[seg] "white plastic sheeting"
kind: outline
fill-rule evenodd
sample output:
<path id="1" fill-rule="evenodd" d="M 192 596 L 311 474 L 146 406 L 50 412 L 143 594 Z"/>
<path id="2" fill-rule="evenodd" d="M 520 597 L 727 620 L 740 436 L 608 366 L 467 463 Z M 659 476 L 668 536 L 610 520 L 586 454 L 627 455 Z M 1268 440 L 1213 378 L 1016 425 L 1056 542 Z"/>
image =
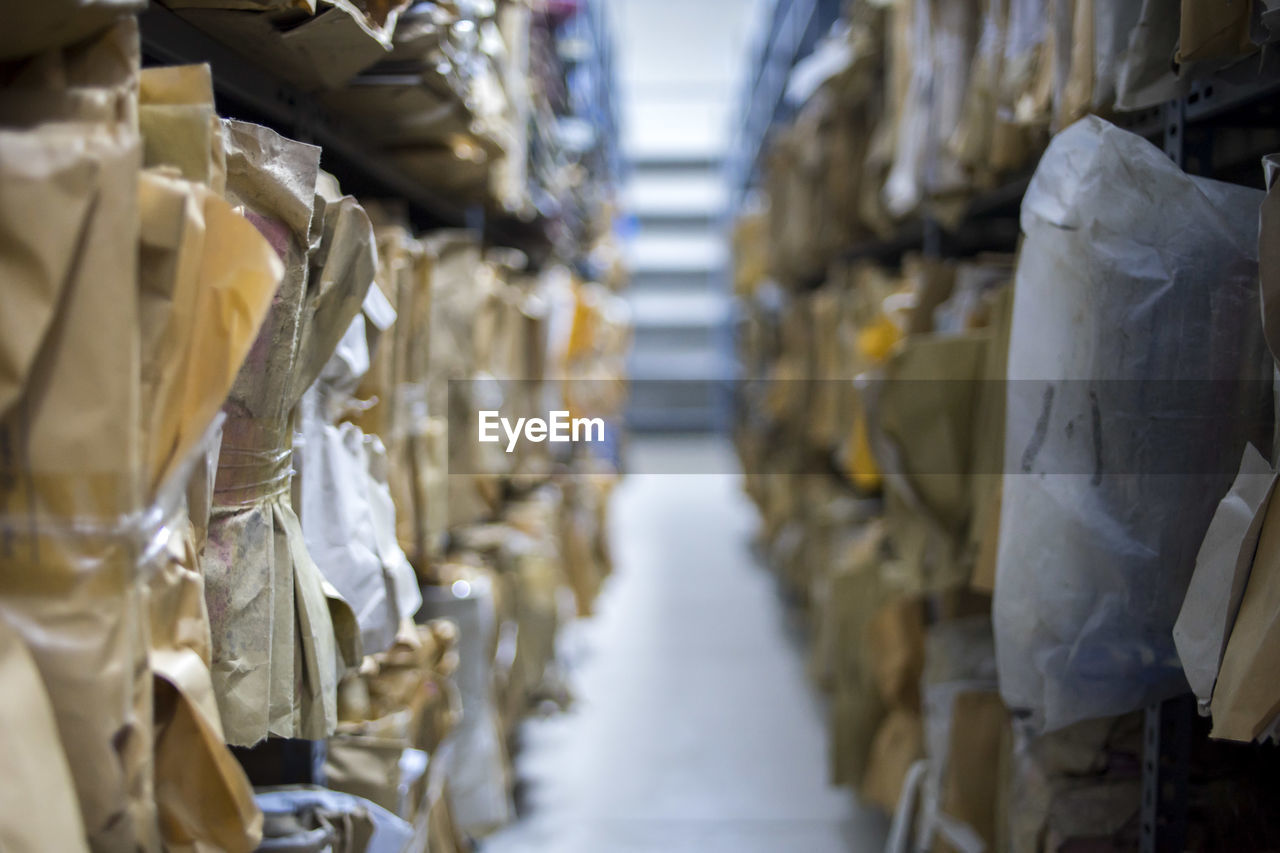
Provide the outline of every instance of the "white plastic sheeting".
<path id="1" fill-rule="evenodd" d="M 1017 271 L 1008 378 L 1004 494 L 994 611 L 1001 693 L 1011 708 L 1028 710 L 1044 729 L 1057 729 L 1079 720 L 1124 713 L 1187 689 L 1171 634 L 1208 522 L 1234 475 L 1247 439 L 1264 446 L 1271 371 L 1262 336 L 1257 279 L 1257 223 L 1261 192 L 1186 175 L 1153 145 L 1092 116 L 1055 136 L 1036 171 L 1023 202 L 1020 224 L 1026 236 Z"/>

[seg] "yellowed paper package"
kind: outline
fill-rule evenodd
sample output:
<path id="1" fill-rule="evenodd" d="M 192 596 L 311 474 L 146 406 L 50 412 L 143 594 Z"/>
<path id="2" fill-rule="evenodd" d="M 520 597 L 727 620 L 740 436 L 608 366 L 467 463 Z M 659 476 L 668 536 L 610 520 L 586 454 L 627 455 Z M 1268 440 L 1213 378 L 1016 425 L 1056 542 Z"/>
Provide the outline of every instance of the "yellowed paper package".
<path id="1" fill-rule="evenodd" d="M 140 184 L 143 359 L 144 442 L 151 490 L 180 488 L 187 459 L 199 452 L 197 431 L 214 420 L 265 315 L 284 268 L 258 230 L 206 187 L 153 172 L 144 172 Z M 152 666 L 156 675 L 155 792 L 166 850 L 254 850 L 260 838 L 261 819 L 245 774 L 225 746 L 210 672 L 211 638 L 195 532 L 179 496 L 155 499 L 177 517 L 168 521 L 169 543 L 148 582 Z"/>
<path id="2" fill-rule="evenodd" d="M 7 850 L 56 850 L 71 853 L 87 853 L 84 829 L 68 763 L 57 729 L 53 709 L 34 661 L 19 635 L 0 618 L 0 689 L 8 699 L 0 707 L 0 763 L 13 781 L 0 802 L 0 846 Z"/>
<path id="3" fill-rule="evenodd" d="M 1264 732 L 1280 710 L 1280 690 L 1271 674 L 1280 658 L 1280 627 L 1273 617 L 1280 609 L 1280 501 L 1271 500 L 1267 506 L 1252 567 L 1220 666 L 1211 704 L 1214 725 L 1211 733 L 1212 737 L 1250 742 Z"/>
<path id="4" fill-rule="evenodd" d="M 142 508 L 137 261 L 137 174 L 141 150 L 136 128 L 137 34 L 131 20 L 94 39 L 24 66 L 0 95 L 0 114 L 26 128 L 0 130 L 0 184 L 5 200 L 0 242 L 17 247 L 36 246 L 55 262 L 51 267 L 21 268 L 2 282 L 20 304 L 55 306 L 44 328 L 18 339 L 35 346 L 19 363 L 26 379 L 0 422 L 6 453 L 0 464 L 0 512 L 6 532 L 0 556 L 0 615 L 24 638 L 49 692 L 64 747 L 75 759 L 72 770 L 90 847 L 101 850 L 159 846 L 151 787 L 150 705 L 146 626 L 136 572 L 151 532 Z"/>
<path id="5" fill-rule="evenodd" d="M 1233 0 L 1229 2 L 1215 2 L 1211 0 L 1182 0 L 1180 14 L 1180 35 L 1175 60 L 1180 63 L 1204 60 L 1218 60 L 1231 59 L 1251 53 L 1257 49 L 1249 36 L 1255 0 Z"/>

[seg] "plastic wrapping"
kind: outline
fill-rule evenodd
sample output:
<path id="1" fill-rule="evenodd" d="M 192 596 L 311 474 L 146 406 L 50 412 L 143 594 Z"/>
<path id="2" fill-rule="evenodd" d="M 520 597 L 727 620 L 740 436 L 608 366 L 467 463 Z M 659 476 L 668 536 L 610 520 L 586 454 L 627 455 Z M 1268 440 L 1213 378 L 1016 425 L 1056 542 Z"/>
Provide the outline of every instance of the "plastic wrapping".
<path id="1" fill-rule="evenodd" d="M 1209 518 L 1228 487 L 1246 441 L 1269 429 L 1271 368 L 1263 346 L 1256 281 L 1258 192 L 1185 175 L 1149 142 L 1090 116 L 1057 135 L 1041 162 L 1023 202 L 1021 222 L 1026 237 L 1018 265 L 1009 357 L 1003 502 L 994 613 L 1002 695 L 1011 708 L 1028 710 L 1049 730 L 1083 719 L 1120 714 L 1187 689 L 1170 634 Z M 1161 341 L 1158 347 L 1135 346 L 1134 341 Z"/>

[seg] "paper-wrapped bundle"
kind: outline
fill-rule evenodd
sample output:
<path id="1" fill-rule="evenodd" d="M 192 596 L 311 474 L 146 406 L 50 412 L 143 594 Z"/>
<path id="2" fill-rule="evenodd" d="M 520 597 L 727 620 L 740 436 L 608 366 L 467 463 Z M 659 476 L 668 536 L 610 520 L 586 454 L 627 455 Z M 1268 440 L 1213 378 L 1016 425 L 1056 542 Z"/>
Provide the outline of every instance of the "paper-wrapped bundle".
<path id="1" fill-rule="evenodd" d="M 301 473 L 301 518 L 308 549 L 322 573 L 352 607 L 360 630 L 362 647 L 365 655 L 383 651 L 391 645 L 400 621 L 412 618 L 421 602 L 414 573 L 394 536 L 395 510 L 385 484 L 374 481 L 373 465 L 385 468 L 385 454 L 376 438 L 365 436 L 357 425 L 339 420 L 355 408 L 354 390 L 368 367 L 370 347 L 366 327 L 390 326 L 396 315 L 376 286 L 366 295 L 364 313 L 353 321 L 320 377 L 301 402 L 301 441 L 294 447 Z"/>
<path id="2" fill-rule="evenodd" d="M 1247 440 L 1261 445 L 1270 434 L 1271 363 L 1263 342 L 1257 286 L 1257 215 L 1260 192 L 1185 175 L 1148 141 L 1088 117 L 1054 138 L 1032 181 L 1021 210 L 1025 240 L 1018 264 L 1009 357 L 1003 497 L 994 610 L 1001 692 L 1011 708 L 1028 710 L 1050 730 L 1090 717 L 1116 715 L 1187 690 L 1171 633 L 1210 517 L 1230 485 Z M 1165 340 L 1177 328 L 1176 347 L 1133 347 L 1133 340 Z"/>
<path id="3" fill-rule="evenodd" d="M 98 38 L 8 69 L 9 85 L 0 95 L 5 127 L 0 133 L 0 241 L 19 250 L 4 253 L 0 376 L 0 514 L 4 544 L 0 551 L 0 617 L 15 629 L 30 650 L 53 705 L 63 746 L 74 759 L 72 773 L 90 847 L 97 849 L 156 848 L 158 841 L 150 779 L 150 680 L 139 568 L 155 521 L 144 511 L 140 424 L 137 178 L 141 154 L 136 125 L 137 35 L 131 21 Z"/>
<path id="4" fill-rule="evenodd" d="M 370 282 L 351 268 L 372 270 L 371 247 L 361 241 L 361 219 L 367 236 L 368 222 L 352 198 L 340 196 L 329 181 L 319 181 L 317 148 L 288 140 L 260 126 L 226 121 L 227 194 L 269 240 L 284 263 L 285 274 L 269 314 L 228 397 L 205 564 L 214 649 L 214 682 L 228 742 L 249 745 L 271 734 L 286 737 L 324 738 L 336 722 L 336 682 L 343 666 L 358 663 L 355 620 L 348 606 L 326 583 L 308 553 L 290 495 L 294 406 L 328 359 L 359 306 Z M 309 266 L 307 249 L 314 237 L 318 244 Z"/>
<path id="5" fill-rule="evenodd" d="M 156 794 L 162 835 L 168 850 L 253 850 L 260 839 L 261 819 L 244 772 L 227 749 L 210 674 L 212 641 L 200 560 L 209 513 L 220 430 L 208 432 L 267 313 L 284 269 L 268 241 L 219 194 L 225 179 L 221 126 L 214 113 L 210 75 L 207 65 L 145 70 L 141 77 L 140 117 L 146 163 L 167 168 L 144 171 L 140 184 L 143 434 L 150 490 L 161 490 L 168 538 L 149 578 L 151 662 L 155 675 L 155 752 Z"/>
<path id="6" fill-rule="evenodd" d="M 484 262 L 474 237 L 464 232 L 440 234 L 434 243 L 437 258 L 431 311 L 430 374 L 427 386 L 427 409 L 434 415 L 447 416 L 449 442 L 447 495 L 427 496 L 446 503 L 448 525 L 454 526 L 483 520 L 493 515 L 497 494 L 493 478 L 482 475 L 490 469 L 485 460 L 477 457 L 476 450 L 496 445 L 478 445 L 473 438 L 478 408 L 497 408 L 497 404 L 480 407 L 478 395 L 494 393 L 496 382 L 470 382 L 477 377 L 477 317 L 499 287 L 494 267 Z"/>

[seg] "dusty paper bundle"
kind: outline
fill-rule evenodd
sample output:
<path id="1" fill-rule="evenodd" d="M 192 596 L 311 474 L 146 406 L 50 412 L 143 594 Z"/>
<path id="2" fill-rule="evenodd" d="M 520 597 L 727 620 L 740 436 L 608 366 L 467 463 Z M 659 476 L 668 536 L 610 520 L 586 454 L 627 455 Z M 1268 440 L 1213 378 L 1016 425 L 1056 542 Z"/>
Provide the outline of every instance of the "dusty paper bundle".
<path id="1" fill-rule="evenodd" d="M 1096 118 L 1086 118 L 1054 138 L 1033 179 L 1021 209 L 1025 239 L 1018 265 L 1009 359 L 1003 499 L 994 614 L 1002 693 L 1011 708 L 1028 710 L 1050 730 L 1084 719 L 1122 713 L 1186 689 L 1171 634 L 1205 529 L 1247 442 L 1270 432 L 1270 365 L 1263 348 L 1257 296 L 1257 192 L 1183 174 L 1150 143 Z M 1125 344 L 1141 334 L 1162 344 L 1156 350 L 1135 352 Z M 1127 332 L 1122 338 L 1109 334 L 1119 320 Z M 1128 192 L 1137 185 L 1157 196 Z"/>
<path id="2" fill-rule="evenodd" d="M 831 720 L 832 736 L 832 782 L 856 786 L 865 774 L 875 733 L 884 713 L 884 704 L 874 681 L 870 655 L 866 654 L 869 625 L 877 610 L 885 601 L 885 590 L 878 573 L 885 543 L 884 524 L 876 519 L 861 529 L 838 557 L 829 588 L 832 667 L 833 699 Z"/>
<path id="3" fill-rule="evenodd" d="M 225 191 L 226 171 L 222 124 L 214 109 L 211 68 L 207 65 L 180 66 L 147 68 L 140 77 L 139 123 L 143 142 L 143 162 L 145 167 L 164 166 L 176 168 L 186 180 L 205 184 L 218 195 Z"/>
<path id="4" fill-rule="evenodd" d="M 261 820 L 243 771 L 226 748 L 211 678 L 211 636 L 199 556 L 203 546 L 196 531 L 207 524 L 208 498 L 192 503 L 192 515 L 204 508 L 204 516 L 194 525 L 180 494 L 192 458 L 203 458 L 206 430 L 217 414 L 267 312 L 284 269 L 267 240 L 206 184 L 184 181 L 160 169 L 142 174 L 139 197 L 141 221 L 140 279 L 142 296 L 144 439 L 150 490 L 180 491 L 164 498 L 169 540 L 149 583 L 151 662 L 156 675 L 156 777 L 160 824 L 167 849 L 196 849 L 211 844 L 222 850 L 254 850 L 260 836 Z M 206 68 L 194 68 L 191 101 L 212 104 Z M 167 147 L 178 151 L 185 136 L 146 140 L 153 155 Z M 155 74 L 174 76 L 167 71 L 143 73 L 143 115 L 149 111 L 147 78 Z M 209 159 L 209 140 L 198 137 L 198 153 Z M 164 124 L 143 124 L 151 136 L 161 135 Z"/>
<path id="5" fill-rule="evenodd" d="M 957 161 L 973 173 L 976 185 L 993 184 L 1002 174 L 1021 167 L 1030 153 L 1032 141 L 1026 129 L 1013 123 L 1010 116 L 999 109 L 999 88 L 1004 66 L 1009 20 L 1009 0 L 985 0 L 982 10 L 981 27 L 959 119 L 952 134 L 946 140 L 947 149 Z"/>
<path id="6" fill-rule="evenodd" d="M 360 629 L 361 645 L 365 655 L 388 649 L 402 620 L 413 618 L 421 602 L 416 577 L 395 537 L 395 509 L 385 483 L 375 480 L 375 470 L 385 470 L 385 452 L 375 437 L 366 436 L 357 425 L 340 420 L 359 405 L 352 395 L 371 361 L 368 329 L 388 329 L 396 315 L 378 287 L 368 290 L 362 315 L 354 319 L 319 379 L 304 395 L 300 406 L 301 440 L 294 442 L 301 482 L 300 518 L 308 549 L 320 571 L 353 608 Z"/>
<path id="7" fill-rule="evenodd" d="M 1071 10 L 1069 3 L 1053 8 L 1048 0 L 1009 0 L 1009 14 L 1004 51 L 1004 59 L 999 85 L 999 103 L 1001 109 L 1012 116 L 1015 122 L 1025 125 L 1047 125 L 1050 119 L 1053 93 L 1053 74 L 1056 51 L 1068 49 L 1055 43 L 1051 25 L 1051 9 Z"/>
<path id="8" fill-rule="evenodd" d="M 240 122 L 226 122 L 228 198 L 239 204 L 284 260 L 285 275 L 269 314 L 228 397 L 205 564 L 209 611 L 213 627 L 215 688 L 229 743 L 251 744 L 269 735 L 316 738 L 328 735 L 336 721 L 335 694 L 340 668 L 357 663 L 355 619 L 347 605 L 326 583 L 309 556 L 290 498 L 293 409 L 305 388 L 311 384 L 357 310 L 370 281 L 348 273 L 368 247 L 360 242 L 358 205 L 329 186 L 318 186 L 318 149 L 285 139 L 264 128 Z M 308 266 L 308 247 L 314 237 L 318 247 Z"/>
<path id="9" fill-rule="evenodd" d="M 1036 735 L 1024 720 L 1014 719 L 1002 770 L 1002 801 L 995 849 L 1024 853 L 1063 852 L 1075 849 L 1135 849 L 1141 789 L 1139 774 L 1142 745 L 1142 715 L 1133 715 L 1084 721 L 1044 735 Z"/>
<path id="10" fill-rule="evenodd" d="M 461 549 L 479 554 L 496 569 L 494 578 L 498 588 L 498 650 L 495 656 L 495 675 L 498 712 L 504 735 L 508 740 L 532 703 L 533 694 L 541 687 L 547 666 L 554 656 L 555 636 L 558 618 L 558 594 L 564 582 L 557 546 L 554 513 L 560 506 L 557 499 L 553 505 L 540 501 L 522 508 L 526 516 L 542 517 L 534 522 L 541 535 L 533 536 L 508 521 L 464 527 L 455 531 L 455 544 Z"/>
<path id="11" fill-rule="evenodd" d="M 7 449 L 0 461 L 0 514 L 5 532 L 0 558 L 0 614 L 28 647 L 50 697 L 65 752 L 74 757 L 72 776 L 91 849 L 157 848 L 159 842 L 151 783 L 151 705 L 145 613 L 140 570 L 157 524 L 145 510 L 140 407 L 137 186 L 140 147 L 136 123 L 137 32 L 131 20 L 93 40 L 7 68 L 9 84 L 0 96 L 7 125 L 0 132 L 0 183 L 4 200 L 3 243 L 23 250 L 6 253 L 2 361 L 6 378 L 0 386 L 0 441 Z"/>
<path id="12" fill-rule="evenodd" d="M 431 308 L 430 373 L 427 385 L 427 411 L 447 417 L 449 442 L 447 490 L 447 516 L 449 527 L 490 518 L 498 500 L 497 485 L 493 476 L 484 476 L 501 463 L 478 454 L 483 447 L 506 457 L 497 446 L 471 441 L 482 396 L 487 401 L 483 408 L 498 409 L 501 401 L 492 398 L 499 385 L 491 381 L 472 381 L 480 378 L 476 335 L 481 308 L 491 300 L 500 286 L 494 266 L 484 260 L 474 237 L 464 232 L 440 234 L 434 243 L 438 260 Z"/>
<path id="13" fill-rule="evenodd" d="M 1173 639 L 1188 683 L 1197 697 L 1202 713 L 1208 712 L 1224 655 L 1257 557 L 1266 557 L 1259 545 L 1276 479 L 1271 464 L 1251 445 L 1246 445 L 1236 480 L 1218 506 L 1202 541 L 1184 600 L 1173 629 Z M 1223 709 L 1226 693 L 1235 686 L 1224 685 L 1224 695 L 1219 700 L 1219 709 Z"/>

